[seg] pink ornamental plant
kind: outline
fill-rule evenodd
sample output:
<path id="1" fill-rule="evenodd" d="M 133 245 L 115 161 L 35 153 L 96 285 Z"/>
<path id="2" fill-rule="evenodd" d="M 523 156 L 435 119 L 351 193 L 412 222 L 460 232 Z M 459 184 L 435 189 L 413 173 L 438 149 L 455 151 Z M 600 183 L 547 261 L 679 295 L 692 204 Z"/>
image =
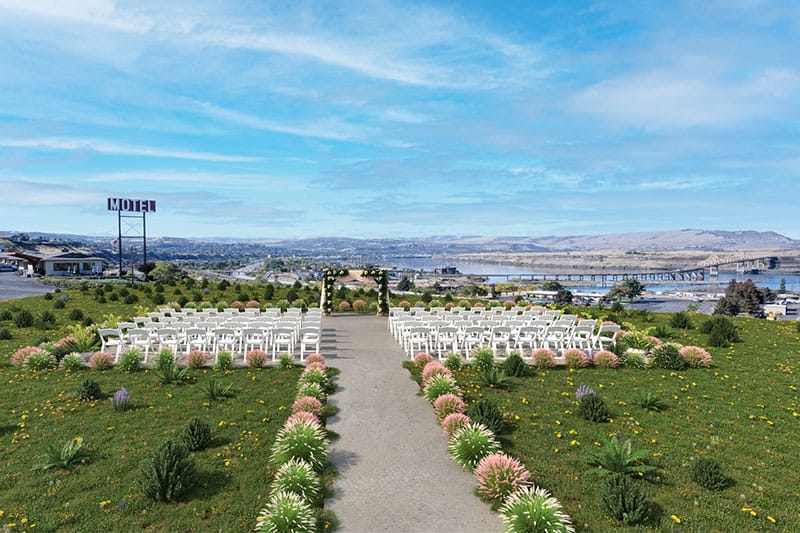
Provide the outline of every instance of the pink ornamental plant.
<path id="1" fill-rule="evenodd" d="M 351 309 L 351 307 L 350 303 L 346 301 L 343 301 L 338 304 L 338 307 L 339 311 L 343 312 L 347 311 Z"/>
<path id="2" fill-rule="evenodd" d="M 700 347 L 694 346 L 684 346 L 678 352 L 690 368 L 710 367 L 712 363 L 712 358 L 708 351 Z"/>
<path id="3" fill-rule="evenodd" d="M 421 352 L 416 354 L 414 358 L 414 363 L 417 368 L 422 369 L 429 363 L 433 361 L 433 357 L 429 354 L 425 352 Z"/>
<path id="4" fill-rule="evenodd" d="M 506 310 L 509 310 L 515 306 L 517 304 L 512 300 L 507 300 L 503 302 L 503 305 Z"/>
<path id="5" fill-rule="evenodd" d="M 427 363 L 423 369 L 421 377 L 423 386 L 425 385 L 435 376 L 443 375 L 444 376 L 453 377 L 452 372 L 437 361 L 432 361 Z"/>
<path id="6" fill-rule="evenodd" d="M 267 354 L 262 350 L 258 349 L 254 349 L 247 353 L 245 358 L 247 365 L 251 368 L 260 368 L 264 366 L 266 362 L 267 358 Z"/>
<path id="7" fill-rule="evenodd" d="M 449 415 L 455 413 L 464 413 L 466 410 L 466 406 L 463 400 L 457 395 L 448 393 L 440 396 L 434 401 L 434 410 L 437 418 L 442 419 L 446 418 Z"/>
<path id="8" fill-rule="evenodd" d="M 97 352 L 91 356 L 88 361 L 88 365 L 91 369 L 96 370 L 106 370 L 112 368 L 114 363 L 114 356 L 110 353 L 100 351 L 102 352 Z"/>
<path id="9" fill-rule="evenodd" d="M 564 351 L 563 354 L 567 367 L 575 369 L 588 366 L 590 362 L 589 358 L 583 350 L 572 348 Z"/>
<path id="10" fill-rule="evenodd" d="M 326 367 L 325 364 L 320 362 L 314 361 L 315 362 L 306 363 L 305 370 L 314 369 L 320 370 L 324 372 L 326 371 Z"/>
<path id="11" fill-rule="evenodd" d="M 556 354 L 551 350 L 544 348 L 539 348 L 534 350 L 533 350 L 531 355 L 533 362 L 533 366 L 539 369 L 545 369 L 554 367 Z"/>
<path id="12" fill-rule="evenodd" d="M 292 413 L 294 414 L 303 411 L 312 413 L 318 417 L 321 416 L 323 405 L 320 400 L 312 396 L 304 396 L 297 399 L 292 405 Z"/>
<path id="13" fill-rule="evenodd" d="M 188 353 L 184 359 L 185 365 L 189 368 L 196 369 L 201 368 L 207 364 L 208 360 L 208 355 L 205 351 L 199 350 L 193 350 Z"/>
<path id="14" fill-rule="evenodd" d="M 246 306 L 240 301 L 237 300 L 230 303 L 230 307 L 239 310 L 241 310 Z"/>
<path id="15" fill-rule="evenodd" d="M 405 310 L 409 310 L 411 306 L 410 302 L 404 300 L 400 302 L 399 302 L 398 306 L 404 308 Z"/>
<path id="16" fill-rule="evenodd" d="M 595 365 L 600 368 L 616 368 L 619 364 L 619 359 L 616 354 L 610 351 L 606 350 L 601 350 L 593 354 L 593 361 Z"/>
<path id="17" fill-rule="evenodd" d="M 311 412 L 307 411 L 299 411 L 289 416 L 285 423 L 283 427 L 289 427 L 299 423 L 306 424 L 310 424 L 321 428 L 321 422 L 318 416 Z"/>
<path id="18" fill-rule="evenodd" d="M 525 487 L 531 485 L 529 472 L 519 461 L 503 453 L 495 453 L 486 456 L 479 462 L 474 471 L 478 482 L 478 495 L 487 500 L 497 502 L 502 502 L 511 494 Z"/>
<path id="19" fill-rule="evenodd" d="M 322 355 L 318 353 L 314 353 L 309 355 L 305 358 L 305 360 L 307 365 L 311 363 L 320 363 L 324 366 L 326 363 L 325 357 Z"/>
<path id="20" fill-rule="evenodd" d="M 16 367 L 22 367 L 29 357 L 30 355 L 44 352 L 45 350 L 35 346 L 28 346 L 19 349 L 12 354 L 10 361 L 11 364 Z"/>
<path id="21" fill-rule="evenodd" d="M 453 436 L 458 431 L 470 423 L 470 419 L 466 414 L 460 413 L 453 413 L 446 415 L 442 421 L 442 426 L 445 434 L 448 438 Z"/>
<path id="22" fill-rule="evenodd" d="M 260 303 L 256 300 L 249 300 L 245 305 L 246 308 L 251 309 L 256 309 L 260 308 Z"/>
<path id="23" fill-rule="evenodd" d="M 365 311 L 367 307 L 367 303 L 363 300 L 362 299 L 358 299 L 353 302 L 352 306 L 353 310 L 357 312 L 361 312 Z"/>

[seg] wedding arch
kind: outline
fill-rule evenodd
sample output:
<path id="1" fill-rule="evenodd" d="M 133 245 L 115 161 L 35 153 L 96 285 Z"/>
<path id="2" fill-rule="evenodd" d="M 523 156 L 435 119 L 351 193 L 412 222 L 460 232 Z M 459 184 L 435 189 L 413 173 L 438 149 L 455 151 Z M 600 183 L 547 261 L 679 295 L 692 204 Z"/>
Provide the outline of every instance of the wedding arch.
<path id="1" fill-rule="evenodd" d="M 323 270 L 323 279 L 320 306 L 326 315 L 331 315 L 333 312 L 333 298 L 334 286 L 337 281 L 351 274 L 358 277 L 365 278 L 372 278 L 378 285 L 378 299 L 377 304 L 379 316 L 387 316 L 389 312 L 389 299 L 388 276 L 387 270 L 367 266 L 359 270 L 350 271 L 346 268 L 334 267 L 325 267 Z"/>

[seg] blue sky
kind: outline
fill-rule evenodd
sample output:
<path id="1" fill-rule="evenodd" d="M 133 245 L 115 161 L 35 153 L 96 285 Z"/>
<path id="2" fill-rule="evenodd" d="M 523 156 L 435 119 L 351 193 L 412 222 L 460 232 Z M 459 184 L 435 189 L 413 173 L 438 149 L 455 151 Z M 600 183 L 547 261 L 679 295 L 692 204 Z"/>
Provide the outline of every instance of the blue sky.
<path id="1" fill-rule="evenodd" d="M 159 1 L 151 2 L 0 0 L 0 229 L 115 235 L 117 218 L 105 209 L 108 196 L 156 199 L 159 211 L 147 218 L 151 236 L 304 237 L 308 236 L 405 237 L 437 235 L 568 235 L 690 228 L 772 230 L 800 239 L 800 2 L 767 0 L 440 2 Z"/>

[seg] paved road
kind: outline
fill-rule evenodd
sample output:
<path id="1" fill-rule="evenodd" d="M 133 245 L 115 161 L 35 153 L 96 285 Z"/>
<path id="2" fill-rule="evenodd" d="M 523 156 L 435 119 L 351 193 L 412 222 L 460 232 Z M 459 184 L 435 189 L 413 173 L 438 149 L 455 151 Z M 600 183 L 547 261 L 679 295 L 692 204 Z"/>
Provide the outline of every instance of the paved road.
<path id="1" fill-rule="evenodd" d="M 331 459 L 341 473 L 334 485 L 335 496 L 325 501 L 341 520 L 341 532 L 453 533 L 482 533 L 500 531 L 500 518 L 475 496 L 476 483 L 473 475 L 461 469 L 447 454 L 447 442 L 428 402 L 416 395 L 418 388 L 401 365 L 406 356 L 388 332 L 386 319 L 369 316 L 336 316 L 325 319 L 322 351 L 329 359 L 329 365 L 340 369 L 339 388 L 330 400 L 340 408 L 340 414 L 330 419 L 328 427 L 340 435 L 331 447 Z"/>
<path id="2" fill-rule="evenodd" d="M 21 276 L 13 272 L 0 272 L 0 301 L 14 299 L 43 294 L 49 292 L 53 292 L 54 288 L 40 284 L 37 280 Z"/>

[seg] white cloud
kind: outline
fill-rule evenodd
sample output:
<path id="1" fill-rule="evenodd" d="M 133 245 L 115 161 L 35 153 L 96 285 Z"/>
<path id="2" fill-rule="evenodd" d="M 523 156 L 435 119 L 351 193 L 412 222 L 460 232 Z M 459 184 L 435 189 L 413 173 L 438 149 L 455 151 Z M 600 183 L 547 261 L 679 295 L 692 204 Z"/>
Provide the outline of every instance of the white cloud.
<path id="1" fill-rule="evenodd" d="M 91 203 L 102 204 L 107 197 L 106 192 L 96 188 L 88 187 L 77 187 L 49 182 L 39 181 L 0 178 L 0 185 L 4 193 L 0 196 L 0 205 L 7 204 L 8 207 L 15 207 L 26 206 L 33 207 L 84 206 Z"/>
<path id="2" fill-rule="evenodd" d="M 28 148 L 42 150 L 77 151 L 94 152 L 108 154 L 181 159 L 214 162 L 252 162 L 261 161 L 260 157 L 228 155 L 204 152 L 173 150 L 142 146 L 137 146 L 121 144 L 94 139 L 49 137 L 31 139 L 0 139 L 0 146 L 19 148 Z"/>

